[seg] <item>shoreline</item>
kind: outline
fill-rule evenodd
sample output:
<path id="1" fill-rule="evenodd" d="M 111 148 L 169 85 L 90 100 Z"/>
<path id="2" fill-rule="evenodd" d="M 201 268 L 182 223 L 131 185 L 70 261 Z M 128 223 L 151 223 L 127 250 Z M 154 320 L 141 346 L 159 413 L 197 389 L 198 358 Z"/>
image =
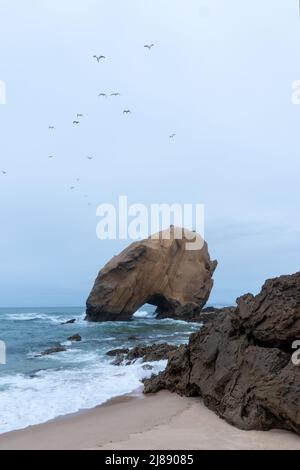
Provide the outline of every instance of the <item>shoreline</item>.
<path id="1" fill-rule="evenodd" d="M 142 395 L 140 388 L 132 393 L 116 397 L 94 408 L 59 417 L 47 422 L 0 435 L 0 450 L 15 450 L 19 449 L 42 450 L 77 450 L 82 449 L 105 450 L 137 450 L 141 449 L 152 450 L 172 450 L 181 449 L 186 450 L 253 449 L 265 449 L 300 450 L 300 436 L 289 432 L 280 430 L 262 431 L 242 431 L 226 423 L 205 407 L 200 398 L 187 398 L 165 391 L 160 392 L 154 395 Z"/>

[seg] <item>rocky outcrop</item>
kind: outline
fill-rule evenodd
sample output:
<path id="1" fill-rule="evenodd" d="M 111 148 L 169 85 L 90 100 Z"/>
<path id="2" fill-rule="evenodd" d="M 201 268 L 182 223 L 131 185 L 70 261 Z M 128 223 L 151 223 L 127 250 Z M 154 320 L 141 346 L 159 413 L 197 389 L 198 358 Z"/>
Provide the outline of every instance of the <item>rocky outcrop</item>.
<path id="1" fill-rule="evenodd" d="M 212 307 L 208 307 L 204 309 L 202 309 L 202 311 L 193 317 L 193 316 L 190 317 L 188 321 L 193 322 L 195 322 L 205 324 L 212 321 L 219 315 L 222 313 L 229 313 L 235 310 L 235 307 L 228 307 L 218 308 Z"/>
<path id="2" fill-rule="evenodd" d="M 62 322 L 61 325 L 74 324 L 76 321 L 76 319 L 71 319 L 65 322 Z"/>
<path id="3" fill-rule="evenodd" d="M 119 365 L 123 363 L 128 365 L 136 361 L 137 359 L 142 358 L 144 362 L 150 362 L 162 360 L 169 359 L 171 354 L 178 350 L 178 346 L 167 344 L 169 343 L 162 343 L 158 344 L 148 345 L 144 344 L 140 344 L 130 350 L 125 348 L 123 349 L 117 349 L 109 351 L 106 354 L 109 356 L 115 356 L 115 360 L 113 362 L 114 365 Z"/>
<path id="4" fill-rule="evenodd" d="M 292 363 L 292 343 L 296 338 L 300 339 L 300 273 L 269 280 L 265 283 L 259 295 L 255 296 L 248 294 L 238 299 L 236 309 L 221 313 L 198 332 L 192 335 L 187 346 L 182 346 L 172 356 L 165 371 L 157 376 L 145 381 L 145 393 L 152 393 L 162 389 L 166 389 L 187 396 L 201 396 L 207 406 L 228 422 L 242 429 L 267 430 L 273 428 L 280 428 L 300 433 L 300 366 Z"/>
<path id="5" fill-rule="evenodd" d="M 68 350 L 63 346 L 61 344 L 57 344 L 59 345 L 50 348 L 42 352 L 38 357 L 41 356 L 45 356 L 61 352 L 64 352 Z"/>
<path id="6" fill-rule="evenodd" d="M 157 314 L 158 318 L 172 317 L 178 319 L 189 319 L 198 315 L 207 301 L 213 285 L 212 275 L 217 265 L 216 261 L 210 261 L 207 245 L 201 238 L 202 248 L 195 250 L 186 249 L 193 238 L 199 240 L 200 235 L 174 227 L 167 231 L 160 232 L 156 237 L 133 243 L 120 254 L 112 259 L 99 273 L 92 290 L 87 300 L 86 319 L 92 321 L 129 320 L 138 309 L 146 303 L 157 306 Z M 179 233 L 183 236 L 179 239 Z"/>
<path id="7" fill-rule="evenodd" d="M 82 341 L 82 338 L 80 334 L 75 334 L 73 335 L 69 337 L 68 336 L 68 340 L 74 342 L 78 342 Z"/>

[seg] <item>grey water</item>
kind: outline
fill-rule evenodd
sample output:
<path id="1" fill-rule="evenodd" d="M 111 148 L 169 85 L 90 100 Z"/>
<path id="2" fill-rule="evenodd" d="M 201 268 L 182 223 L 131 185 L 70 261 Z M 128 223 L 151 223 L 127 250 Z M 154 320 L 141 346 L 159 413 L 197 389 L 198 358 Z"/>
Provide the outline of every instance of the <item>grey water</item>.
<path id="1" fill-rule="evenodd" d="M 190 334 L 200 328 L 200 324 L 188 323 L 171 319 L 155 320 L 154 307 L 146 305 L 136 313 L 132 321 L 122 322 L 88 323 L 84 320 L 85 312 L 83 307 L 58 308 L 0 308 L 0 339 L 6 343 L 6 365 L 0 365 L 0 433 L 22 428 L 50 420 L 56 417 L 99 405 L 113 397 L 131 392 L 140 387 L 144 378 L 163 369 L 166 365 L 166 360 L 152 363 L 153 370 L 144 370 L 141 359 L 130 365 L 115 366 L 111 364 L 111 358 L 105 354 L 110 349 L 133 346 L 139 343 L 167 342 L 171 344 L 181 344 L 187 342 Z M 39 353 L 59 343 L 65 346 L 67 351 L 40 357 Z M 78 333 L 82 336 L 82 342 L 69 342 L 67 338 Z M 62 324 L 71 319 L 76 319 L 75 324 Z M 128 338 L 133 335 L 137 337 L 137 341 L 133 341 Z"/>

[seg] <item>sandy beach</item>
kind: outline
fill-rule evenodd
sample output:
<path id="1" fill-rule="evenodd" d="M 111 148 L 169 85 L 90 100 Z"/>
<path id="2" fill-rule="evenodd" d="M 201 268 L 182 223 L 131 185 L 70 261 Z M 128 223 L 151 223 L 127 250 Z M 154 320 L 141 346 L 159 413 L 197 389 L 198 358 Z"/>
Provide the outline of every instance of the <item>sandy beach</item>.
<path id="1" fill-rule="evenodd" d="M 242 431 L 231 426 L 207 409 L 198 398 L 187 398 L 166 392 L 162 392 L 156 395 L 145 396 L 137 395 L 120 397 L 94 409 L 71 415 L 25 429 L 0 435 L 0 449 L 71 449 L 118 450 L 161 449 L 170 450 L 183 449 L 192 450 L 201 449 L 300 449 L 300 436 L 280 430 L 274 430 L 266 432 L 250 431 Z"/>

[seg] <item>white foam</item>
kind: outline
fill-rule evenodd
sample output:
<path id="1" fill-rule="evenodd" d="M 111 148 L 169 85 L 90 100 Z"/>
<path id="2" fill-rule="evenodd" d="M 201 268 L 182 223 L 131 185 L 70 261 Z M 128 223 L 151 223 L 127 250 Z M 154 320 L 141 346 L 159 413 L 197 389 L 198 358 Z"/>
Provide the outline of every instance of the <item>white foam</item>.
<path id="1" fill-rule="evenodd" d="M 99 357 L 95 357 L 95 353 L 83 353 L 78 350 L 82 355 L 84 360 L 90 364 L 85 367 L 62 370 L 44 370 L 39 372 L 32 378 L 20 374 L 0 377 L 0 419 L 0 433 L 22 428 L 47 421 L 59 416 L 76 412 L 83 409 L 92 408 L 114 397 L 131 392 L 141 386 L 141 380 L 164 369 L 167 361 L 159 361 L 152 364 L 153 370 L 144 370 L 140 361 L 128 366 L 114 366 L 107 361 L 101 362 Z M 79 357 L 76 353 L 76 363 Z"/>
<path id="2" fill-rule="evenodd" d="M 84 316 L 82 315 L 75 314 L 67 316 L 64 314 L 49 313 L 49 314 L 40 313 L 32 312 L 27 312 L 25 313 L 8 313 L 1 316 L 1 318 L 5 320 L 18 321 L 27 321 L 40 320 L 54 323 L 55 324 L 60 324 L 69 321 L 71 316 L 76 319 L 76 324 L 85 325 Z"/>
<path id="3" fill-rule="evenodd" d="M 147 318 L 152 319 L 156 317 L 156 314 L 153 312 L 142 311 L 138 310 L 133 316 L 133 317 L 138 319 L 139 318 Z"/>

